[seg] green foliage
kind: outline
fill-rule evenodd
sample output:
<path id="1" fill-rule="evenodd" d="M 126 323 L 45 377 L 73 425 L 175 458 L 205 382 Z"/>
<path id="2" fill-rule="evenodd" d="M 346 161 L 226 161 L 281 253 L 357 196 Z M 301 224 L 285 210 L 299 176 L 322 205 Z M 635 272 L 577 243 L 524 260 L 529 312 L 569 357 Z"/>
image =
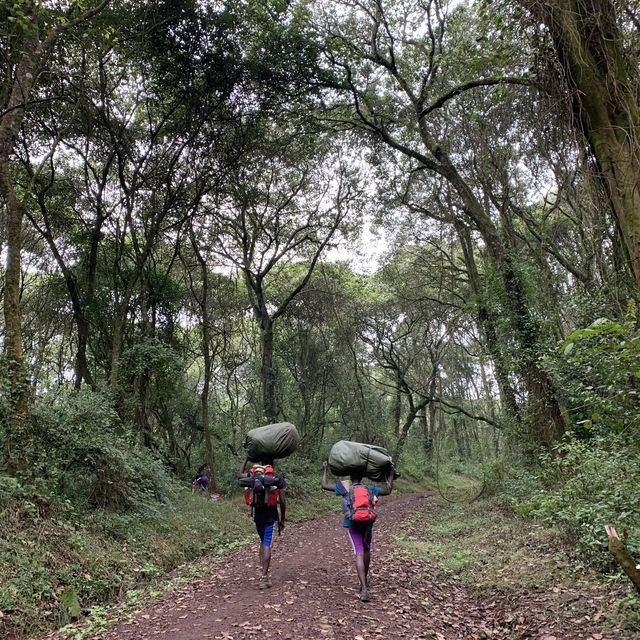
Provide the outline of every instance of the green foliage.
<path id="1" fill-rule="evenodd" d="M 24 481 L 37 487 L 42 493 L 65 497 L 74 503 L 123 509 L 140 508 L 152 501 L 162 501 L 168 498 L 170 482 L 166 472 L 147 450 L 138 447 L 131 441 L 109 399 L 104 395 L 85 388 L 78 392 L 64 387 L 38 399 L 33 408 L 33 429 L 26 434 L 22 444 L 24 455 L 32 464 L 25 472 Z"/>
<path id="2" fill-rule="evenodd" d="M 622 322 L 601 318 L 571 332 L 554 357 L 546 357 L 546 367 L 554 378 L 573 425 L 572 433 L 551 453 L 542 456 L 538 468 L 517 464 L 512 466 L 503 487 L 518 512 L 558 526 L 580 553 L 582 560 L 603 567 L 610 566 L 610 557 L 606 550 L 605 524 L 612 524 L 628 533 L 627 544 L 632 554 L 640 554 L 640 499 L 636 488 L 640 485 L 640 430 L 638 426 L 638 403 L 640 388 L 640 337 L 637 327 L 635 302 L 628 304 L 626 317 Z"/>
<path id="3" fill-rule="evenodd" d="M 141 337 L 122 354 L 122 364 L 123 372 L 133 377 L 149 373 L 153 377 L 154 391 L 164 397 L 171 395 L 175 390 L 175 382 L 182 370 L 182 362 L 177 352 L 169 345 L 154 337 L 150 338 Z"/>
<path id="4" fill-rule="evenodd" d="M 441 467 L 448 465 L 448 460 L 450 456 L 439 451 L 429 450 L 425 447 L 425 441 L 423 436 L 416 433 L 416 428 L 409 436 L 401 458 L 401 470 L 402 478 L 410 482 L 423 483 L 427 480 L 430 486 L 436 478 L 436 473 L 445 473 Z"/>
<path id="5" fill-rule="evenodd" d="M 76 619 L 80 617 L 81 612 L 79 598 L 78 600 L 78 595 L 75 590 L 71 588 L 72 589 L 65 589 L 60 596 L 60 602 L 61 606 L 70 619 Z"/>
<path id="6" fill-rule="evenodd" d="M 640 485 L 640 452 L 629 445 L 628 440 L 620 435 L 599 436 L 587 440 L 569 439 L 558 447 L 554 453 L 543 457 L 541 469 L 536 473 L 520 472 L 507 488 L 517 512 L 560 526 L 572 545 L 577 547 L 585 561 L 604 567 L 611 563 L 606 548 L 605 524 L 612 524 L 628 534 L 627 544 L 632 554 L 640 555 L 640 496 L 636 488 Z"/>
<path id="7" fill-rule="evenodd" d="M 34 31 L 34 25 L 31 18 L 32 10 L 32 6 L 25 0 L 14 0 L 10 2 L 4 3 L 0 9 L 0 23 L 7 26 L 2 29 L 4 38 L 10 41 L 18 37 L 27 37 L 30 33 Z"/>
<path id="8" fill-rule="evenodd" d="M 630 303 L 625 322 L 619 323 L 602 317 L 586 327 L 577 329 L 570 334 L 562 347 L 562 356 L 550 361 L 550 367 L 556 378 L 572 417 L 582 435 L 586 437 L 593 430 L 624 432 L 630 437 L 637 440 L 640 433 L 640 424 L 638 420 L 638 402 L 640 398 L 640 334 L 636 327 L 636 312 L 635 303 Z"/>
<path id="9" fill-rule="evenodd" d="M 77 512 L 68 503 L 50 505 L 46 511 L 25 507 L 25 503 L 37 504 L 40 498 L 18 487 L 9 497 L 4 481 L 0 483 L 5 488 L 0 513 L 0 609 L 4 614 L 0 629 L 10 628 L 24 633 L 66 623 L 80 616 L 81 610 L 115 598 L 121 593 L 130 593 L 133 587 L 164 575 L 167 571 L 207 553 L 217 552 L 230 544 L 247 538 L 252 530 L 251 523 L 235 502 L 224 501 L 214 504 L 183 491 L 175 491 L 170 503 L 142 513 L 123 514 L 111 511 L 93 510 L 88 513 Z"/>

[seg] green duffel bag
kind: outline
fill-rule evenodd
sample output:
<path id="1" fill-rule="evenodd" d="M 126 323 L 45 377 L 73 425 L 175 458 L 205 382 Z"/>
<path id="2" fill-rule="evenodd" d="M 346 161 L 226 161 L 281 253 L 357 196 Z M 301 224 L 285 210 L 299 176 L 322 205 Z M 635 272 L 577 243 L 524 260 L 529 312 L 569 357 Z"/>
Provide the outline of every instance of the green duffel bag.
<path id="1" fill-rule="evenodd" d="M 383 481 L 387 479 L 389 466 L 393 463 L 387 449 L 377 446 L 343 440 L 334 444 L 330 452 L 328 462 L 331 472 L 336 476 L 345 476 L 354 473 L 359 473 L 374 481 Z"/>
<path id="2" fill-rule="evenodd" d="M 261 462 L 286 457 L 292 454 L 298 446 L 300 441 L 300 437 L 295 426 L 287 421 L 280 423 L 275 423 L 253 429 L 248 432 L 243 442 L 243 446 L 246 450 L 246 454 L 248 459 L 255 462 Z"/>

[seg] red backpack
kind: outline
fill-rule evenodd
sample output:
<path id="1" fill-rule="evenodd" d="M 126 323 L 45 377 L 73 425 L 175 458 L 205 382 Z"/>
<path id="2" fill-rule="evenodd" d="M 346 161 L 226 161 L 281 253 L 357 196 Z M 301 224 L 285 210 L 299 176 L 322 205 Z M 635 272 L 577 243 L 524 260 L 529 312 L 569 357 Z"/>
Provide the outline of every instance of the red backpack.
<path id="1" fill-rule="evenodd" d="M 267 506 L 278 506 L 280 499 L 280 490 L 275 483 L 276 481 L 276 475 L 273 466 L 268 465 L 265 467 L 264 478 L 264 484 L 265 488 L 264 503 Z"/>
<path id="2" fill-rule="evenodd" d="M 280 491 L 276 486 L 276 478 L 274 470 L 272 466 L 268 465 L 264 467 L 260 465 L 253 465 L 249 472 L 249 479 L 248 486 L 244 487 L 245 504 L 252 506 L 252 513 L 255 506 L 278 506 L 280 495 Z"/>
<path id="3" fill-rule="evenodd" d="M 368 486 L 360 483 L 356 483 L 351 485 L 349 492 L 350 519 L 354 522 L 374 522 L 377 516 L 375 509 L 377 498 L 372 492 Z"/>

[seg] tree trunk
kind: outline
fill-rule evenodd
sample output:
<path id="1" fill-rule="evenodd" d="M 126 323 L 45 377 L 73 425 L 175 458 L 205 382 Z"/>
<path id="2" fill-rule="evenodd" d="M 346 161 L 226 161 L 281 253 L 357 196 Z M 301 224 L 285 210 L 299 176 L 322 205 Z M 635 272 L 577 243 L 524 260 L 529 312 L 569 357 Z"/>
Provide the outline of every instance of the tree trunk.
<path id="1" fill-rule="evenodd" d="M 393 457 L 395 466 L 398 466 L 409 431 L 417 416 L 430 402 L 430 398 L 423 398 L 418 404 L 414 404 L 412 396 L 408 394 L 407 398 L 409 402 L 409 412 L 401 428 L 400 434 L 396 444 L 396 446 Z"/>
<path id="2" fill-rule="evenodd" d="M 216 489 L 216 479 L 214 450 L 210 432 L 209 417 L 209 398 L 211 375 L 211 359 L 207 348 L 205 351 L 205 377 L 200 400 L 201 402 L 201 414 L 203 434 L 205 442 L 207 457 L 208 477 L 209 477 L 212 491 Z"/>
<path id="3" fill-rule="evenodd" d="M 113 322 L 111 357 L 111 362 L 109 384 L 112 392 L 115 394 L 119 383 L 119 369 L 123 338 L 124 338 L 124 327 L 126 320 L 126 310 L 123 314 L 121 310 L 121 305 L 117 305 L 115 315 Z"/>
<path id="4" fill-rule="evenodd" d="M 499 277 L 504 290 L 504 305 L 507 311 L 508 321 L 519 349 L 517 368 L 527 391 L 530 422 L 534 430 L 534 438 L 548 448 L 565 432 L 566 426 L 552 383 L 545 371 L 539 366 L 539 354 L 540 328 L 536 319 L 532 316 L 519 275 L 511 257 L 493 223 L 483 210 L 472 191 L 447 160 L 445 173 L 460 195 L 466 202 L 466 210 L 476 223 L 486 245 L 490 259 Z M 499 373 L 503 383 L 507 383 L 508 375 L 505 371 Z M 508 397 L 509 404 L 514 403 L 516 398 Z M 488 326 L 489 333 L 486 335 L 491 335 L 492 327 Z M 498 371 L 498 360 L 496 366 Z"/>
<path id="5" fill-rule="evenodd" d="M 393 419 L 394 433 L 397 439 L 400 434 L 401 424 L 402 402 L 402 395 L 400 389 L 400 383 L 396 379 L 396 385 L 394 401 L 393 408 Z"/>
<path id="6" fill-rule="evenodd" d="M 25 115 L 25 103 L 29 100 L 35 80 L 37 63 L 43 54 L 35 23 L 25 28 L 24 50 L 13 77 L 9 76 L 9 66 L 0 87 L 7 97 L 6 103 L 0 105 L 4 112 L 0 119 L 0 192 L 5 204 L 6 228 L 6 265 L 4 289 L 5 351 L 8 360 L 12 409 L 8 418 L 8 432 L 5 444 L 4 457 L 10 471 L 16 462 L 15 437 L 28 415 L 29 386 L 27 380 L 22 341 L 21 310 L 20 304 L 21 280 L 22 227 L 24 215 L 24 200 L 18 196 L 11 174 L 10 161 Z"/>
<path id="7" fill-rule="evenodd" d="M 547 373 L 539 365 L 540 328 L 537 321 L 532 317 L 520 279 L 510 257 L 506 256 L 502 268 L 502 277 L 508 306 L 511 312 L 513 327 L 518 338 L 520 363 L 519 370 L 525 384 L 528 396 L 528 418 L 535 427 L 537 440 L 549 448 L 563 435 L 566 425 L 553 385 Z"/>
<path id="8" fill-rule="evenodd" d="M 454 418 L 452 426 L 453 430 L 454 437 L 456 444 L 460 461 L 463 461 L 467 459 L 464 440 L 462 432 L 462 426 L 464 423 Z"/>
<path id="9" fill-rule="evenodd" d="M 203 359 L 203 385 L 200 397 L 200 408 L 202 432 L 206 451 L 206 463 L 211 489 L 216 490 L 216 480 L 215 457 L 210 426 L 209 405 L 209 397 L 213 372 L 212 337 L 210 313 L 209 309 L 210 305 L 209 299 L 210 289 L 209 270 L 206 258 L 200 248 L 195 230 L 192 226 L 189 231 L 189 237 L 192 249 L 199 266 L 202 284 L 202 291 L 200 297 L 191 277 L 189 280 L 192 294 L 199 307 L 200 313 L 201 351 Z M 227 381 L 227 388 L 231 405 L 231 415 L 234 415 L 234 402 Z"/>
<path id="10" fill-rule="evenodd" d="M 204 364 L 204 382 L 200 400 L 201 402 L 201 415 L 203 434 L 205 442 L 207 457 L 208 476 L 210 480 L 211 489 L 215 491 L 216 487 L 216 480 L 214 450 L 211 435 L 209 421 L 209 397 L 213 366 L 212 367 L 210 326 L 209 319 L 209 303 L 208 299 L 209 291 L 209 282 L 206 262 L 198 255 L 200 262 L 203 281 L 203 292 L 201 305 L 202 311 L 202 349 Z"/>
<path id="11" fill-rule="evenodd" d="M 433 424 L 429 419 L 427 415 L 427 411 L 426 407 L 419 416 L 420 423 L 422 428 L 423 440 L 423 448 L 425 456 L 430 463 L 433 457 L 433 436 L 431 426 Z M 434 403 L 430 403 L 428 412 L 435 411 L 435 407 Z"/>
<path id="12" fill-rule="evenodd" d="M 90 335 L 90 324 L 86 312 L 92 303 L 94 297 L 96 282 L 99 244 L 101 235 L 101 230 L 104 218 L 100 211 L 97 216 L 92 230 L 87 275 L 87 288 L 83 304 L 78 291 L 77 294 L 77 311 L 76 320 L 78 335 L 78 350 L 76 358 L 76 387 L 80 386 L 83 380 L 94 389 L 98 388 L 90 371 L 87 359 L 87 352 Z M 77 284 L 74 278 L 75 287 L 77 291 Z"/>
<path id="13" fill-rule="evenodd" d="M 264 415 L 269 423 L 273 423 L 277 421 L 276 387 L 276 378 L 275 371 L 273 367 L 273 323 L 266 310 L 265 310 L 260 320 L 262 354 L 261 371 L 261 375 Z"/>
<path id="14" fill-rule="evenodd" d="M 16 456 L 15 445 L 15 438 L 28 416 L 29 385 L 27 378 L 22 341 L 21 310 L 20 296 L 21 290 L 21 263 L 23 204 L 19 201 L 10 177 L 8 158 L 0 158 L 0 188 L 6 204 L 6 266 L 4 291 L 5 353 L 8 360 L 12 409 L 8 417 L 8 432 L 5 449 L 5 459 L 11 469 Z"/>
<path id="15" fill-rule="evenodd" d="M 609 541 L 608 549 L 617 562 L 627 575 L 633 584 L 636 590 L 640 594 L 640 571 L 637 564 L 632 557 L 623 542 L 620 540 L 616 530 L 612 525 L 604 525 Z"/>
<path id="16" fill-rule="evenodd" d="M 637 98 L 638 85 L 636 68 L 631 65 L 624 50 L 624 39 L 618 28 L 615 3 L 611 0 L 520 0 L 549 30 L 567 82 L 572 92 L 574 121 L 584 135 L 600 170 L 600 175 L 625 244 L 636 283 L 640 288 L 640 140 L 637 135 L 640 125 L 640 111 Z"/>
<path id="17" fill-rule="evenodd" d="M 490 417 L 495 424 L 497 420 L 495 405 L 491 391 L 489 381 L 486 372 L 486 368 L 484 360 L 481 357 L 480 362 L 480 369 L 482 385 L 485 397 L 490 409 Z M 496 457 L 499 453 L 500 445 L 500 430 L 494 427 L 493 440 L 493 450 Z"/>
<path id="18" fill-rule="evenodd" d="M 502 352 L 496 330 L 497 319 L 493 315 L 485 300 L 485 295 L 481 285 L 481 278 L 476 265 L 469 229 L 454 218 L 454 224 L 461 242 L 465 264 L 473 292 L 476 299 L 478 326 L 485 338 L 488 351 L 494 364 L 500 396 L 507 415 L 516 420 L 520 420 L 520 408 L 517 403 L 515 391 L 511 382 L 508 369 Z"/>
<path id="19" fill-rule="evenodd" d="M 0 167 L 0 184 L 6 205 L 6 253 L 6 267 L 4 293 L 4 314 L 6 326 L 5 347 L 6 355 L 10 361 L 12 389 L 13 396 L 16 400 L 24 393 L 21 389 L 26 378 L 23 353 L 21 322 L 20 293 L 21 286 L 21 259 L 23 207 L 16 194 L 10 179 L 8 163 L 3 163 Z"/>
<path id="20" fill-rule="evenodd" d="M 78 335 L 78 346 L 76 355 L 75 374 L 75 379 L 74 384 L 75 388 L 80 388 L 83 380 L 94 389 L 96 389 L 96 385 L 91 374 L 87 358 L 87 349 L 89 337 L 89 325 L 83 312 L 78 316 L 76 316 L 76 323 Z"/>

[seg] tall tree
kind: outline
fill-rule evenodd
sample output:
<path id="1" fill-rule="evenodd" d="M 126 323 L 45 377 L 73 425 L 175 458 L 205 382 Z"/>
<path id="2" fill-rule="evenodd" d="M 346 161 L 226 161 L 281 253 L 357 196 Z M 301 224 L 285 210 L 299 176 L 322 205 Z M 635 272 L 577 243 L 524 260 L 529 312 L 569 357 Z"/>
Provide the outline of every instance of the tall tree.
<path id="1" fill-rule="evenodd" d="M 5 458 L 11 458 L 13 442 L 11 431 L 18 429 L 28 412 L 28 392 L 23 351 L 20 302 L 22 235 L 26 193 L 17 191 L 11 165 L 14 152 L 28 108 L 39 99 L 37 93 L 45 75 L 54 49 L 63 35 L 80 25 L 84 26 L 107 5 L 108 0 L 99 0 L 87 11 L 75 3 L 54 3 L 52 7 L 30 0 L 6 5 L 0 11 L 1 37 L 3 53 L 0 63 L 0 193 L 5 205 L 6 245 L 6 263 L 4 297 L 4 312 L 6 327 L 5 351 L 10 364 L 12 394 L 14 402 L 9 435 L 5 449 Z"/>
<path id="2" fill-rule="evenodd" d="M 271 141 L 269 147 L 254 151 L 251 166 L 241 166 L 226 193 L 216 206 L 209 205 L 208 212 L 212 217 L 220 242 L 217 253 L 231 265 L 238 268 L 243 275 L 260 334 L 261 348 L 261 375 L 264 415 L 270 422 L 278 418 L 276 395 L 276 371 L 274 365 L 274 325 L 309 282 L 318 261 L 350 214 L 359 193 L 352 176 L 338 158 L 328 153 L 309 152 L 309 145 L 324 143 L 301 135 L 288 145 L 284 138 Z M 306 265 L 286 289 L 274 290 L 274 283 L 279 285 L 287 266 L 296 262 Z M 337 167 L 335 174 L 328 166 Z"/>
<path id="3" fill-rule="evenodd" d="M 549 447 L 565 430 L 564 418 L 551 379 L 540 365 L 538 354 L 541 332 L 535 315 L 529 305 L 516 258 L 504 236 L 505 227 L 501 209 L 478 186 L 471 166 L 459 152 L 457 138 L 446 114 L 447 104 L 468 91 L 490 91 L 492 87 L 529 84 L 527 78 L 496 71 L 491 59 L 480 57 L 474 65 L 459 64 L 470 57 L 462 44 L 469 36 L 463 31 L 468 28 L 463 9 L 447 15 L 447 3 L 433 0 L 418 9 L 411 3 L 389 3 L 373 0 L 369 2 L 342 2 L 344 12 L 323 15 L 327 39 L 327 56 L 340 79 L 336 84 L 350 99 L 350 118 L 334 112 L 329 116 L 343 125 L 347 123 L 365 132 L 370 138 L 392 150 L 405 172 L 405 180 L 421 204 L 425 216 L 437 218 L 430 197 L 437 202 L 447 198 L 448 215 L 478 233 L 502 288 L 509 329 L 519 348 L 518 373 L 526 388 L 534 437 Z M 468 77 L 477 70 L 478 76 Z M 443 181 L 449 187 L 442 190 Z"/>
<path id="4" fill-rule="evenodd" d="M 558 59 L 573 108 L 573 122 L 583 135 L 596 162 L 627 251 L 636 284 L 640 288 L 640 140 L 637 133 L 640 126 L 640 81 L 637 42 L 630 47 L 637 35 L 639 19 L 637 5 L 609 0 L 518 0 L 518 4 L 529 10 L 535 19 L 546 26 Z"/>

